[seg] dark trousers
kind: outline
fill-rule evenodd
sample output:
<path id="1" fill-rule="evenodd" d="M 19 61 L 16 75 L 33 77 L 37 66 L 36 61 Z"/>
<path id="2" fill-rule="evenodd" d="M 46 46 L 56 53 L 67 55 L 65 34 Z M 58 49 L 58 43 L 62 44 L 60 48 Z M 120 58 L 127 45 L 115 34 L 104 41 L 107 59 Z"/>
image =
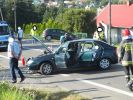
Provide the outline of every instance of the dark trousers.
<path id="1" fill-rule="evenodd" d="M 130 79 L 130 75 L 132 75 L 133 75 L 133 65 L 127 65 L 129 66 L 124 66 L 124 71 L 127 77 L 126 76 L 128 82 Z M 132 76 L 132 77 L 133 77 L 133 76 Z"/>
<path id="2" fill-rule="evenodd" d="M 19 70 L 18 63 L 18 59 L 14 58 L 10 58 L 9 65 L 10 63 L 10 68 L 11 76 L 13 81 L 16 81 L 17 79 L 16 75 L 15 70 L 17 71 L 21 78 L 21 79 L 25 77 L 24 76 L 20 69 Z"/>

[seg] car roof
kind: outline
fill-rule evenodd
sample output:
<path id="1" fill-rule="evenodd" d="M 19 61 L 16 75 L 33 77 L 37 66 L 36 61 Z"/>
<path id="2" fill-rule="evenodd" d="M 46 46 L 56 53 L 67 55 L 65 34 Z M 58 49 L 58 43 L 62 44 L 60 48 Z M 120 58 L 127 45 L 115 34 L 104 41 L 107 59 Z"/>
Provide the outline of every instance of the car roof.
<path id="1" fill-rule="evenodd" d="M 76 42 L 96 42 L 101 45 L 105 47 L 105 48 L 108 47 L 114 47 L 105 42 L 98 40 L 97 40 L 90 38 L 86 38 L 84 39 L 80 39 L 69 41 L 68 40 L 69 43 Z"/>
<path id="2" fill-rule="evenodd" d="M 60 30 L 64 31 L 66 30 L 55 28 L 47 28 L 44 30 Z"/>
<path id="3" fill-rule="evenodd" d="M 78 39 L 70 41 L 68 42 L 82 42 L 91 41 L 89 42 L 98 41 L 91 38 L 86 38 L 84 39 Z"/>

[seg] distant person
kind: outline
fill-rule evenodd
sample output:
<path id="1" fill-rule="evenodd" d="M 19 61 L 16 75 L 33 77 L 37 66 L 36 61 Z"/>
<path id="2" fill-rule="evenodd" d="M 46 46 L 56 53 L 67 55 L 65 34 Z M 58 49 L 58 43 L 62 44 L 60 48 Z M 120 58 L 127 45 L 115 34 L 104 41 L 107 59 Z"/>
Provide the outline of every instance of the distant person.
<path id="1" fill-rule="evenodd" d="M 66 34 L 65 32 L 65 35 L 60 37 L 60 40 L 61 44 L 66 42 L 72 40 L 67 32 Z"/>
<path id="2" fill-rule="evenodd" d="M 64 43 L 63 42 L 64 35 L 61 35 L 60 38 L 60 44 Z"/>
<path id="3" fill-rule="evenodd" d="M 18 40 L 21 46 L 22 49 L 22 43 L 23 35 L 23 31 L 20 26 L 19 28 L 18 26 Z"/>
<path id="4" fill-rule="evenodd" d="M 122 40 L 118 49 L 119 51 L 118 50 L 119 63 L 120 61 L 125 70 L 125 74 L 127 74 L 125 76 L 127 80 L 127 84 L 130 88 L 130 86 L 133 82 L 133 40 L 130 32 L 129 29 L 126 29 L 122 31 L 122 36 L 123 34 Z M 131 79 L 132 77 L 132 81 Z"/>
<path id="5" fill-rule="evenodd" d="M 8 47 L 8 51 L 9 63 L 12 80 L 12 83 L 16 83 L 17 81 L 17 79 L 15 71 L 16 69 L 18 73 L 19 74 L 21 79 L 20 82 L 23 82 L 25 79 L 25 77 L 21 71 L 18 66 L 18 61 L 21 55 L 21 51 L 22 53 L 21 49 L 22 50 L 19 44 L 20 43 L 18 43 L 13 39 L 15 38 L 9 37 L 8 41 L 9 41 Z"/>
<path id="6" fill-rule="evenodd" d="M 36 33 L 37 29 L 37 26 L 35 24 L 30 31 L 30 35 L 35 36 L 37 36 L 37 31 Z M 33 43 L 37 42 L 33 39 L 32 42 Z"/>
<path id="7" fill-rule="evenodd" d="M 102 27 L 98 27 L 97 30 L 98 35 L 99 39 L 100 40 L 106 42 L 104 32 Z"/>
<path id="8" fill-rule="evenodd" d="M 16 36 L 13 30 L 11 30 L 10 33 L 10 37 L 15 38 L 16 38 Z"/>

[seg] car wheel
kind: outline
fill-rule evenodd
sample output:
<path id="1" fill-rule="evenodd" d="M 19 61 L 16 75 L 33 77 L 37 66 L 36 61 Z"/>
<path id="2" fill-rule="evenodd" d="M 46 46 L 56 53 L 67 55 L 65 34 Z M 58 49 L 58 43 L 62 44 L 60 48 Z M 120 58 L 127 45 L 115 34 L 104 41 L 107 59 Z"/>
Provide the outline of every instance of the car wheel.
<path id="1" fill-rule="evenodd" d="M 104 58 L 100 60 L 98 66 L 99 64 L 100 69 L 104 70 L 109 69 L 109 68 L 111 64 L 109 59 L 105 58 Z"/>
<path id="2" fill-rule="evenodd" d="M 40 68 L 40 70 L 41 74 L 48 75 L 52 73 L 53 72 L 53 68 L 52 64 L 48 63 L 43 63 Z"/>
<path id="3" fill-rule="evenodd" d="M 47 36 L 46 39 L 47 40 L 49 41 L 53 38 L 51 36 Z"/>

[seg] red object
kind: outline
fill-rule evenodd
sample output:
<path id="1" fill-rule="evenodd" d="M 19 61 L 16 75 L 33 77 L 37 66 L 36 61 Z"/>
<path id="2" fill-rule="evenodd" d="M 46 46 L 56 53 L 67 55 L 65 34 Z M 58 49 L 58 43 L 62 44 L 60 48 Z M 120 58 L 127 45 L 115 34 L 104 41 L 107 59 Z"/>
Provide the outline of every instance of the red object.
<path id="1" fill-rule="evenodd" d="M 25 66 L 25 58 L 23 57 L 21 57 L 22 65 Z"/>
<path id="2" fill-rule="evenodd" d="M 133 4 L 128 5 L 126 4 L 119 4 L 121 5 L 112 4 L 111 7 L 111 26 L 114 27 L 130 28 L 133 26 Z M 101 20 L 102 21 L 107 25 L 109 25 L 109 5 L 106 6 L 106 7 L 102 9 L 102 11 L 98 14 L 96 20 L 97 18 L 97 22 L 98 24 Z"/>
<path id="3" fill-rule="evenodd" d="M 127 29 L 126 29 L 122 31 L 122 35 L 124 36 L 128 36 L 131 35 L 129 30 Z"/>

